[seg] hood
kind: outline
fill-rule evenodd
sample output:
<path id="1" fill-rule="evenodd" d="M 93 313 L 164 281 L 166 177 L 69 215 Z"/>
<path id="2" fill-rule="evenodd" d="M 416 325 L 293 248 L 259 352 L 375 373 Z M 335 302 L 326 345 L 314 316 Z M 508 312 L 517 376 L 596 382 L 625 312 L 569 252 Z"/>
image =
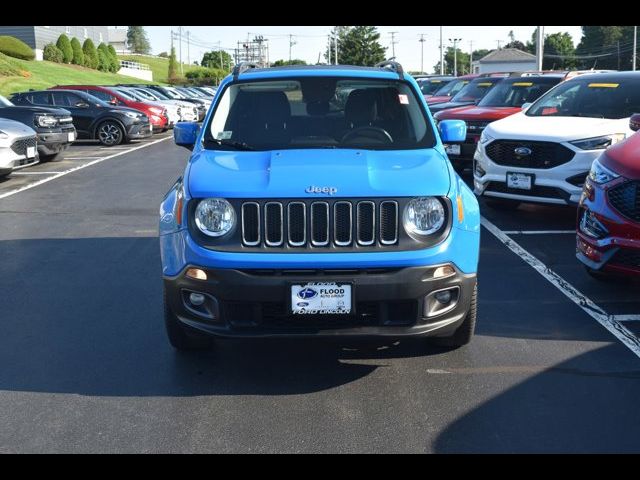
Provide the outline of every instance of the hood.
<path id="1" fill-rule="evenodd" d="M 462 107 L 471 105 L 475 105 L 473 101 L 461 102 L 456 102 L 446 101 L 448 102 L 441 103 L 434 105 L 430 105 L 429 107 L 432 112 L 436 112 L 447 109 Z"/>
<path id="2" fill-rule="evenodd" d="M 450 96 L 429 96 L 426 100 L 427 104 L 430 105 L 448 102 L 450 101 L 452 97 Z"/>
<path id="3" fill-rule="evenodd" d="M 147 114 L 145 114 L 139 110 L 127 107 L 111 107 L 109 110 L 110 113 L 119 113 L 130 112 L 134 113 L 138 115 L 144 116 Z"/>
<path id="4" fill-rule="evenodd" d="M 36 132 L 31 128 L 24 124 L 10 119 L 0 118 L 0 130 L 13 137 L 19 137 L 36 135 Z"/>
<path id="5" fill-rule="evenodd" d="M 46 114 L 64 116 L 69 116 L 70 112 L 66 109 L 50 107 L 35 106 L 19 105 L 8 107 L 2 107 L 9 109 L 15 109 L 20 111 L 27 112 Z"/>
<path id="6" fill-rule="evenodd" d="M 445 195 L 449 192 L 450 182 L 448 167 L 439 149 L 397 151 L 384 151 L 331 149 L 281 150 L 260 152 L 199 150 L 192 159 L 188 174 L 188 188 L 192 197 L 218 196 L 232 198 L 332 198 L 329 194 L 311 194 L 304 192 L 309 186 L 337 188 L 334 197 L 386 197 L 432 195 Z"/>
<path id="7" fill-rule="evenodd" d="M 629 138 L 609 148 L 599 159 L 604 166 L 628 179 L 640 180 L 640 135 L 636 133 Z"/>
<path id="8" fill-rule="evenodd" d="M 523 139 L 547 141 L 565 142 L 618 133 L 624 133 L 628 135 L 632 133 L 629 127 L 629 118 L 617 119 L 610 119 L 579 117 L 564 117 L 556 116 L 540 117 L 526 116 L 524 111 L 492 123 L 484 131 L 493 137 L 508 139 Z"/>
<path id="9" fill-rule="evenodd" d="M 435 118 L 439 120 L 452 119 L 458 119 L 468 121 L 494 121 L 512 115 L 521 111 L 521 107 L 490 107 L 466 106 L 451 109 L 440 112 L 435 115 Z"/>

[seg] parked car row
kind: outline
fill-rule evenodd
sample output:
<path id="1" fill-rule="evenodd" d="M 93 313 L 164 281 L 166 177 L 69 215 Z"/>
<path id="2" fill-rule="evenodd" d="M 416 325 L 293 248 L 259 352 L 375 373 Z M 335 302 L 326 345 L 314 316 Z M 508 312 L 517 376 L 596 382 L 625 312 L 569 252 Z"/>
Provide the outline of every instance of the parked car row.
<path id="1" fill-rule="evenodd" d="M 167 87 L 151 85 L 127 85 L 109 86 L 87 85 L 60 85 L 46 90 L 22 92 L 13 94 L 10 100 L 0 96 L 0 177 L 9 175 L 11 171 L 41 162 L 54 160 L 77 139 L 98 140 L 102 145 L 113 146 L 139 139 L 149 138 L 153 133 L 163 132 L 182 121 L 202 121 L 216 91 L 206 87 Z"/>

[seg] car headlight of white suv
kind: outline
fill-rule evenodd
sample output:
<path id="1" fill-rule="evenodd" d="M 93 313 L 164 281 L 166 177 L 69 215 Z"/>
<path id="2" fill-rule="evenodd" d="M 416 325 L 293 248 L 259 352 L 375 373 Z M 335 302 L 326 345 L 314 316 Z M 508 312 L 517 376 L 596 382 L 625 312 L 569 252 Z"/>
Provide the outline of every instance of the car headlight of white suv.
<path id="1" fill-rule="evenodd" d="M 571 142 L 570 143 L 580 149 L 585 150 L 594 150 L 605 149 L 612 145 L 621 141 L 625 139 L 625 134 L 621 133 L 615 134 L 583 139 Z"/>
<path id="2" fill-rule="evenodd" d="M 487 130 L 483 130 L 481 134 L 479 142 L 481 143 L 479 144 L 485 145 L 489 142 L 495 139 L 489 135 L 486 131 Z"/>

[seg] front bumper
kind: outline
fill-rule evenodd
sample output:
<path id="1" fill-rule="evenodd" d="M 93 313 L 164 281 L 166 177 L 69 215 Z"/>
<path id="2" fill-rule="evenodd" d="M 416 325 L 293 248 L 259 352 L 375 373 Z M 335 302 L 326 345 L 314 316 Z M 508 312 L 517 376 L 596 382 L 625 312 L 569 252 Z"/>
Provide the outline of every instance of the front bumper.
<path id="1" fill-rule="evenodd" d="M 45 132 L 38 132 L 37 138 L 38 148 L 38 153 L 41 155 L 54 155 L 67 149 L 77 138 L 77 133 L 74 127 L 72 126 L 69 128 L 65 128 L 60 132 L 51 133 Z"/>
<path id="2" fill-rule="evenodd" d="M 578 205 L 582 192 L 582 183 L 571 183 L 567 180 L 577 177 L 586 177 L 594 160 L 600 155 L 602 151 L 575 151 L 574 157 L 568 162 L 553 168 L 546 169 L 499 165 L 493 162 L 488 156 L 483 145 L 479 143 L 474 155 L 474 192 L 478 195 L 537 203 L 568 205 Z M 532 190 L 522 190 L 507 187 L 506 178 L 508 172 L 522 173 L 534 175 Z M 485 172 L 480 176 L 476 165 Z"/>
<path id="3" fill-rule="evenodd" d="M 317 336 L 338 336 L 361 337 L 378 336 L 393 337 L 416 336 L 447 336 L 453 334 L 467 315 L 476 281 L 476 274 L 465 274 L 456 268 L 454 274 L 446 278 L 432 279 L 436 266 L 380 269 L 328 270 L 296 270 L 220 269 L 192 266 L 207 271 L 207 281 L 191 279 L 185 276 L 186 268 L 175 277 L 163 277 L 169 308 L 183 324 L 213 335 L 226 337 Z M 317 282 L 326 281 L 352 283 L 354 313 L 350 315 L 291 315 L 289 309 L 291 283 L 305 283 L 310 281 Z M 429 293 L 452 287 L 458 294 L 455 305 L 444 313 L 430 317 L 424 317 L 425 298 Z M 201 308 L 190 305 L 189 296 L 192 292 L 205 294 L 206 302 Z"/>
<path id="4" fill-rule="evenodd" d="M 134 124 L 128 127 L 127 132 L 127 137 L 130 139 L 142 139 L 151 137 L 153 133 L 151 123 L 147 123 L 145 124 Z"/>

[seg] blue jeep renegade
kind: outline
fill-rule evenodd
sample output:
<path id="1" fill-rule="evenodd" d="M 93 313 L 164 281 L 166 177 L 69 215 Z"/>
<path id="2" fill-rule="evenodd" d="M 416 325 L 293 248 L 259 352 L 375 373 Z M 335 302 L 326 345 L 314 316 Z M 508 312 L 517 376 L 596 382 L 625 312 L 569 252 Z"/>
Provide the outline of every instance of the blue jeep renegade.
<path id="1" fill-rule="evenodd" d="M 332 336 L 428 336 L 441 345 L 458 346 L 469 343 L 475 329 L 480 220 L 478 204 L 472 192 L 456 174 L 446 156 L 442 143 L 464 141 L 466 126 L 459 120 L 441 121 L 437 129 L 417 84 L 396 62 L 384 62 L 375 67 L 319 66 L 263 68 L 241 63 L 221 84 L 203 124 L 178 123 L 174 132 L 176 143 L 193 151 L 185 170 L 166 196 L 160 208 L 160 237 L 164 286 L 165 320 L 169 340 L 178 350 L 209 347 L 213 337 Z"/>

